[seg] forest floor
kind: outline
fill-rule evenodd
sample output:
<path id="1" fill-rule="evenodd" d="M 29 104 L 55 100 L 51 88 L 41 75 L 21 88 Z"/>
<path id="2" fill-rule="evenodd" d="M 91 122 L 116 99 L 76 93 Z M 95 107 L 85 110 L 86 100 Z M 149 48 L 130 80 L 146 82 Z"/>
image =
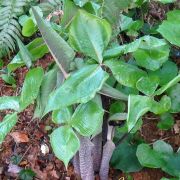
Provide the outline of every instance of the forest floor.
<path id="1" fill-rule="evenodd" d="M 49 117 L 46 117 L 42 120 L 37 119 L 33 119 L 34 106 L 32 104 L 23 112 L 19 114 L 19 119 L 17 124 L 6 138 L 4 142 L 0 148 L 0 180 L 17 179 L 19 170 L 22 168 L 28 168 L 32 170 L 37 174 L 35 179 L 46 180 L 53 180 L 57 179 L 66 180 L 72 180 L 77 179 L 73 171 L 73 166 L 69 165 L 67 172 L 62 162 L 55 157 L 52 152 L 49 142 L 49 138 L 48 134 L 50 134 L 51 130 L 47 130 L 54 126 L 51 122 Z M 157 140 L 161 139 L 171 144 L 176 151 L 180 143 L 180 114 L 176 114 L 175 119 L 176 122 L 173 129 L 167 131 L 163 131 L 157 128 L 158 118 L 149 114 L 143 120 L 143 125 L 140 132 L 140 136 L 142 136 L 146 142 L 150 144 Z M 25 66 L 15 71 L 14 73 L 17 84 L 16 88 L 6 85 L 0 78 L 0 96 L 4 95 L 9 96 L 18 95 L 22 87 L 25 75 L 28 70 Z M 141 171 L 136 173 L 131 174 L 134 180 L 159 180 L 163 177 L 167 177 L 169 176 L 160 170 L 156 169 L 146 169 L 146 168 Z M 114 180 L 125 180 L 127 179 L 126 175 L 119 171 L 110 168 L 109 179 Z M 35 66 L 42 66 L 45 70 L 52 61 L 52 57 L 50 55 L 46 55 L 43 59 L 41 59 L 37 62 Z M 0 112 L 0 122 L 4 116 L 9 111 Z M 45 152 L 41 149 L 44 148 Z M 180 62 L 178 59 L 176 62 Z"/>

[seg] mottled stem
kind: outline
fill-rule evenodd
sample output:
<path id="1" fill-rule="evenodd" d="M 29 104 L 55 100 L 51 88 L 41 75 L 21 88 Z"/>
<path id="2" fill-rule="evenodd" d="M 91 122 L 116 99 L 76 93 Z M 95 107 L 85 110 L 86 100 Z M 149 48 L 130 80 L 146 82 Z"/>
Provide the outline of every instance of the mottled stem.
<path id="1" fill-rule="evenodd" d="M 100 132 L 100 134 L 94 137 L 92 141 L 92 142 L 94 145 L 92 152 L 93 160 L 93 166 L 95 173 L 98 173 L 100 168 L 101 161 L 102 155 L 102 135 Z"/>
<path id="2" fill-rule="evenodd" d="M 103 149 L 103 153 L 101 162 L 100 171 L 99 176 L 100 174 L 100 179 L 103 180 L 108 180 L 109 167 L 109 163 L 112 155 L 115 148 L 115 144 L 110 140 L 108 140 L 104 146 Z"/>
<path id="3" fill-rule="evenodd" d="M 93 144 L 88 137 L 82 137 L 81 135 L 80 139 L 80 143 L 79 156 L 80 168 L 81 176 L 82 180 L 94 180 L 94 176 L 93 161 L 92 154 Z"/>
<path id="4" fill-rule="evenodd" d="M 79 152 L 77 152 L 73 158 L 73 164 L 75 173 L 79 176 L 80 176 L 80 167 L 79 156 Z"/>

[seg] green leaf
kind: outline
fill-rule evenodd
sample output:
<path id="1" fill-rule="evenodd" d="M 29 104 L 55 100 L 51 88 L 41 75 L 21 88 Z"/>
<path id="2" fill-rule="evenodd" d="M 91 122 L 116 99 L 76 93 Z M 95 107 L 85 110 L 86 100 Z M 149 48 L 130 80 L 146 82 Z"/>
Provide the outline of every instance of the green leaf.
<path id="1" fill-rule="evenodd" d="M 32 64 L 33 58 L 33 57 L 26 47 L 18 37 L 17 40 L 17 41 L 19 48 L 20 55 L 22 59 L 28 68 L 30 68 Z"/>
<path id="2" fill-rule="evenodd" d="M 137 149 L 137 150 L 136 154 L 139 161 L 141 165 L 146 167 L 153 168 L 160 168 L 165 165 L 166 162 L 164 161 L 163 156 L 162 154 L 156 151 L 152 150 L 149 146 L 150 145 L 144 144 L 140 144 Z"/>
<path id="3" fill-rule="evenodd" d="M 167 92 L 168 95 L 171 99 L 171 107 L 170 111 L 173 113 L 177 113 L 180 112 L 180 93 L 179 95 L 180 89 L 180 83 L 177 84 L 169 89 Z"/>
<path id="4" fill-rule="evenodd" d="M 67 166 L 70 160 L 75 154 L 78 150 L 80 146 L 80 144 L 79 140 L 74 132 L 71 128 L 67 126 L 62 126 L 64 127 L 60 127 L 54 130 L 52 134 L 50 136 L 50 141 L 53 151 L 58 159 L 62 160 L 67 168 Z"/>
<path id="5" fill-rule="evenodd" d="M 177 76 L 178 72 L 178 68 L 176 64 L 173 62 L 169 60 L 163 64 L 161 68 L 155 71 L 148 71 L 148 74 L 151 76 L 157 76 L 159 79 L 159 83 L 162 87 L 164 85 L 170 81 Z"/>
<path id="6" fill-rule="evenodd" d="M 22 170 L 21 170 L 19 174 L 19 178 L 22 180 L 33 180 L 36 175 L 36 173 L 30 169 L 24 169 Z"/>
<path id="7" fill-rule="evenodd" d="M 66 0 L 62 3 L 64 3 L 64 14 L 60 22 L 60 24 L 63 28 L 67 29 L 65 28 L 68 28 L 74 17 L 77 13 L 79 8 L 79 7 L 75 5 L 73 1 L 69 0 Z"/>
<path id="8" fill-rule="evenodd" d="M 69 41 L 71 45 L 76 51 L 81 52 L 90 57 L 96 60 L 97 62 L 102 63 L 103 58 L 102 55 L 104 50 L 107 46 L 110 40 L 111 34 L 111 27 L 107 21 L 81 10 L 80 10 L 74 18 L 71 24 L 69 34 Z"/>
<path id="9" fill-rule="evenodd" d="M 100 91 L 100 94 L 102 94 L 109 97 L 116 99 L 127 101 L 128 97 L 127 95 L 116 89 L 112 87 L 105 83 Z"/>
<path id="10" fill-rule="evenodd" d="M 17 118 L 17 113 L 12 113 L 14 114 L 9 114 L 5 116 L 3 120 L 0 124 L 0 144 L 2 143 L 5 137 L 11 130 L 15 125 L 18 119 Z"/>
<path id="11" fill-rule="evenodd" d="M 72 49 L 61 37 L 58 33 L 54 30 L 42 19 L 34 8 L 32 8 L 33 13 L 37 22 L 37 24 L 39 28 L 43 38 L 47 45 L 54 59 L 62 72 L 65 76 L 67 76 L 66 71 L 70 70 L 69 69 L 70 62 L 72 61 L 75 55 L 74 51 Z"/>
<path id="12" fill-rule="evenodd" d="M 43 70 L 40 66 L 29 71 L 26 75 L 22 89 L 21 95 L 20 98 L 20 107 L 22 111 L 24 109 L 29 105 L 37 98 L 39 91 L 43 78 L 44 72 L 43 74 Z"/>
<path id="13" fill-rule="evenodd" d="M 160 120 L 157 125 L 158 128 L 163 130 L 167 130 L 172 128 L 174 124 L 174 120 L 173 116 L 169 113 L 164 113 L 166 114 L 162 114 L 160 117 Z"/>
<path id="14" fill-rule="evenodd" d="M 165 63 L 168 59 L 169 55 L 169 47 L 165 40 L 163 39 L 159 39 L 152 36 L 144 36 L 136 40 L 131 43 L 119 46 L 117 46 L 104 52 L 104 59 L 109 59 L 114 57 L 118 57 L 120 55 L 129 53 L 133 53 L 133 57 L 136 59 L 136 63 L 140 66 L 150 70 L 154 71 L 160 68 L 164 62 Z"/>
<path id="15" fill-rule="evenodd" d="M 102 13 L 103 17 L 107 19 L 113 26 L 117 26 L 119 23 L 119 17 L 122 10 L 124 10 L 129 7 L 129 6 L 132 2 L 132 0 L 114 0 L 108 1 L 110 0 L 104 0 L 103 2 L 102 9 Z"/>
<path id="16" fill-rule="evenodd" d="M 165 40 L 156 38 L 151 36 L 145 36 L 139 39 L 140 43 L 138 49 L 132 53 L 138 65 L 147 69 L 154 71 L 160 68 L 164 62 L 165 63 L 168 59 L 169 53 L 169 47 L 166 42 Z M 136 42 L 137 41 L 133 42 L 136 43 Z"/>
<path id="17" fill-rule="evenodd" d="M 128 112 L 127 121 L 128 131 L 130 131 L 135 125 L 141 116 L 145 114 L 146 112 L 150 111 L 151 107 L 151 98 L 146 96 L 134 95 L 129 95 L 128 104 Z"/>
<path id="18" fill-rule="evenodd" d="M 146 72 L 133 65 L 125 63 L 126 62 L 121 61 L 109 60 L 110 61 L 105 61 L 104 64 L 110 68 L 114 76 L 118 82 L 125 86 L 132 87 L 136 87 L 136 82 L 141 78 L 147 75 Z"/>
<path id="19" fill-rule="evenodd" d="M 16 81 L 13 76 L 12 76 L 8 74 L 2 74 L 1 76 L 0 74 L 0 78 L 2 78 L 2 80 L 6 82 L 6 83 L 14 86 L 15 88 L 16 84 Z"/>
<path id="20" fill-rule="evenodd" d="M 133 21 L 133 19 L 129 17 L 122 14 L 120 16 L 120 25 L 121 31 L 127 31 L 127 35 L 130 35 L 137 34 L 137 32 L 141 27 L 142 29 L 143 23 L 143 22 L 139 20 L 135 21 Z"/>
<path id="21" fill-rule="evenodd" d="M 109 111 L 111 115 L 116 113 L 123 112 L 124 112 L 126 108 L 126 104 L 124 102 L 120 101 L 116 101 L 110 105 L 110 107 Z"/>
<path id="22" fill-rule="evenodd" d="M 136 156 L 137 145 L 132 144 L 127 142 L 124 142 L 117 146 L 113 153 L 110 164 L 111 164 L 112 167 L 116 169 L 120 169 L 122 171 L 127 173 L 130 172 L 136 172 L 141 170 L 142 168 L 142 167 L 139 162 Z"/>
<path id="23" fill-rule="evenodd" d="M 103 71 L 101 67 L 97 65 L 89 65 L 85 66 L 68 77 L 68 79 L 64 82 L 62 86 L 61 86 L 52 93 L 51 94 L 46 107 L 45 113 L 49 112 L 53 110 L 60 109 L 64 107 L 66 107 L 76 103 L 85 103 L 92 99 L 95 95 L 102 87 L 102 86 L 108 77 L 108 74 L 104 71 Z"/>
<path id="24" fill-rule="evenodd" d="M 81 7 L 82 7 L 90 0 L 74 0 L 75 4 Z"/>
<path id="25" fill-rule="evenodd" d="M 153 94 L 155 95 L 160 95 L 166 91 L 166 90 L 175 85 L 180 81 L 180 74 L 179 74 L 169 82 L 168 83 L 164 85 Z"/>
<path id="26" fill-rule="evenodd" d="M 0 110 L 13 109 L 11 110 L 19 111 L 20 107 L 19 106 L 19 97 L 11 96 L 4 96 L 0 97 Z"/>
<path id="27" fill-rule="evenodd" d="M 164 4 L 172 3 L 178 1 L 176 0 L 154 0 L 160 2 Z"/>
<path id="28" fill-rule="evenodd" d="M 39 59 L 45 55 L 45 54 L 49 52 L 49 51 L 43 39 L 41 38 L 37 38 L 35 39 L 27 45 L 26 46 L 28 50 L 33 57 L 33 62 Z M 24 65 L 24 61 L 22 59 L 19 52 L 18 54 L 17 52 L 17 54 L 13 59 L 8 65 L 7 67 L 9 72 L 16 70 L 17 68 L 22 66 Z"/>
<path id="29" fill-rule="evenodd" d="M 180 46 L 180 10 L 172 10 L 174 11 L 169 11 L 167 14 L 167 20 L 164 20 L 162 24 L 159 27 L 157 31 L 166 39 L 172 44 L 178 46 Z"/>
<path id="30" fill-rule="evenodd" d="M 89 103 L 79 105 L 76 109 L 74 113 L 70 122 L 70 123 L 74 129 L 75 128 L 81 135 L 86 136 L 91 136 L 91 135 L 96 133 L 102 125 L 104 112 L 101 106 L 99 106 L 96 102 L 92 101 L 87 102 Z"/>
<path id="31" fill-rule="evenodd" d="M 53 111 L 52 116 L 52 121 L 57 124 L 66 123 L 67 123 L 71 120 L 72 112 L 70 111 L 73 111 L 69 109 L 71 108 L 64 108 L 62 109 Z"/>
<path id="32" fill-rule="evenodd" d="M 33 22 L 32 18 L 29 17 L 23 25 L 22 30 L 22 35 L 26 37 L 30 37 L 37 31 L 37 27 L 35 23 Z"/>
<path id="33" fill-rule="evenodd" d="M 149 96 L 153 95 L 153 94 L 157 88 L 159 83 L 158 79 L 157 78 L 149 77 L 143 77 L 139 79 L 136 84 L 137 89 L 146 95 Z"/>
<path id="34" fill-rule="evenodd" d="M 170 145 L 165 142 L 161 140 L 157 140 L 157 141 L 153 143 L 153 150 L 156 150 L 154 151 L 159 152 L 165 154 L 165 156 L 168 154 L 173 154 L 173 148 L 170 146 L 172 145 Z"/>
<path id="35" fill-rule="evenodd" d="M 44 75 L 43 80 L 41 85 L 39 94 L 37 100 L 37 104 L 36 109 L 34 115 L 34 117 L 39 118 L 41 118 L 44 112 L 45 108 L 47 104 L 49 94 L 53 91 L 56 86 L 57 80 L 57 69 L 58 71 L 57 67 L 55 67 L 49 71 Z M 64 76 L 60 73 L 59 75 L 58 73 L 59 77 L 63 76 L 62 77 Z"/>

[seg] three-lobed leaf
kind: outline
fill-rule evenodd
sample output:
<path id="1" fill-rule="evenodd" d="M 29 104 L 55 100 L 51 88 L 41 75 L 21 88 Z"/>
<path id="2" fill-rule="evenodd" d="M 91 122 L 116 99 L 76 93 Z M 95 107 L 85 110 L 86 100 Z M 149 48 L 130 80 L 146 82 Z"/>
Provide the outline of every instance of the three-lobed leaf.
<path id="1" fill-rule="evenodd" d="M 46 108 L 45 113 L 47 113 L 53 110 L 61 109 L 61 108 L 69 106 L 76 103 L 85 103 L 92 99 L 95 95 L 102 87 L 104 83 L 108 77 L 108 74 L 104 71 L 103 71 L 101 67 L 97 65 L 88 65 L 86 66 L 85 66 L 68 77 L 68 79 L 57 89 L 50 95 Z"/>

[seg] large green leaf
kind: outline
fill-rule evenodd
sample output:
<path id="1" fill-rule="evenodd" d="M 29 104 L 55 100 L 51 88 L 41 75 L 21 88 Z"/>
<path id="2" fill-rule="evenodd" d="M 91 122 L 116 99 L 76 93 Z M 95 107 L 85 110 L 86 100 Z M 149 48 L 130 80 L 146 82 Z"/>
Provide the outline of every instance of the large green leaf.
<path id="1" fill-rule="evenodd" d="M 128 8 L 129 6 L 132 2 L 132 0 L 114 0 L 108 1 L 110 0 L 104 0 L 103 2 L 102 9 L 102 13 L 103 17 L 105 17 L 113 26 L 117 26 L 119 23 L 120 15 L 121 11 L 122 11 Z"/>
<path id="2" fill-rule="evenodd" d="M 52 121 L 57 124 L 65 123 L 69 123 L 69 122 L 71 119 L 72 114 L 71 110 L 72 111 L 71 109 L 66 107 L 67 108 L 65 108 L 58 110 L 53 111 L 52 116 Z"/>
<path id="3" fill-rule="evenodd" d="M 80 144 L 79 140 L 74 132 L 71 127 L 66 126 L 62 126 L 64 127 L 60 127 L 54 130 L 50 136 L 50 141 L 54 154 L 55 152 L 56 157 L 63 161 L 67 169 L 67 166 L 70 160 L 75 154 L 78 150 L 80 146 Z"/>
<path id="4" fill-rule="evenodd" d="M 177 84 L 180 80 L 180 74 L 178 74 L 178 75 L 166 84 L 164 85 L 153 94 L 156 95 L 160 95 L 170 88 L 171 87 Z"/>
<path id="5" fill-rule="evenodd" d="M 64 83 L 64 84 L 57 89 L 50 95 L 49 100 L 46 107 L 45 113 L 46 113 L 53 110 L 60 109 L 67 106 L 77 103 L 85 103 L 92 99 L 95 95 L 102 87 L 102 86 L 108 77 L 108 74 L 104 71 L 103 71 L 101 67 L 97 65 L 88 65 L 86 66 L 85 66 L 68 77 L 68 78 Z"/>
<path id="6" fill-rule="evenodd" d="M 173 44 L 177 46 L 180 46 L 180 10 L 174 10 L 167 13 L 167 20 L 164 20 L 162 24 L 159 26 L 158 31 L 159 32 L 161 33 L 164 38 L 168 40 L 171 44 Z"/>
<path id="7" fill-rule="evenodd" d="M 166 164 L 166 163 L 163 158 L 163 155 L 160 153 L 156 151 L 154 151 L 148 146 L 150 145 L 144 144 L 140 144 L 137 149 L 137 150 L 136 154 L 139 161 L 141 165 L 146 167 L 153 168 L 160 168 Z"/>
<path id="8" fill-rule="evenodd" d="M 35 61 L 42 57 L 47 53 L 49 52 L 49 51 L 43 39 L 41 38 L 37 38 L 35 39 L 27 45 L 26 44 L 27 49 L 33 57 L 33 61 Z M 17 68 L 23 66 L 24 64 L 24 62 L 21 56 L 20 55 L 19 51 L 10 63 L 9 63 L 7 67 L 9 72 L 16 70 Z"/>
<path id="9" fill-rule="evenodd" d="M 81 10 L 79 10 L 79 11 L 73 20 L 70 27 L 69 36 L 69 41 L 71 45 L 76 51 L 84 53 L 86 55 L 91 57 L 100 63 L 101 63 L 103 59 L 102 55 L 105 48 L 108 44 L 111 36 L 111 27 L 107 21 L 99 18 L 98 17 Z"/>
<path id="10" fill-rule="evenodd" d="M 119 46 L 117 46 L 104 52 L 104 59 L 109 59 L 115 57 L 117 57 L 122 54 L 133 53 L 134 58 L 135 58 L 138 65 L 150 70 L 154 71 L 160 68 L 164 62 L 165 63 L 168 59 L 169 55 L 169 47 L 165 40 L 163 39 L 159 39 L 152 36 L 144 36 L 136 40 L 131 43 Z"/>
<path id="11" fill-rule="evenodd" d="M 37 98 L 39 91 L 43 78 L 44 72 L 43 74 L 43 70 L 40 66 L 29 71 L 26 75 L 22 89 L 21 95 L 20 98 L 20 109 L 22 110 L 26 108 L 29 105 Z"/>
<path id="12" fill-rule="evenodd" d="M 160 168 L 164 171 L 170 175 L 180 178 L 180 155 L 177 151 L 177 153 L 173 153 L 173 151 L 172 147 L 168 144 L 160 140 L 158 141 L 156 141 L 153 145 L 153 149 L 151 149 L 149 145 L 145 144 L 140 144 L 138 147 L 136 154 L 138 158 L 138 159 L 142 166 L 153 168 Z"/>
<path id="13" fill-rule="evenodd" d="M 178 68 L 176 64 L 173 62 L 169 60 L 170 61 L 165 62 L 160 69 L 159 69 L 155 71 L 148 71 L 148 74 L 153 77 L 156 76 L 158 79 L 159 77 L 159 84 L 162 86 L 166 84 L 170 81 L 177 76 L 178 72 Z"/>
<path id="14" fill-rule="evenodd" d="M 158 86 L 159 82 L 159 79 L 155 77 L 156 78 L 152 77 L 143 77 L 139 79 L 136 84 L 137 89 L 143 93 L 148 96 L 151 96 L 155 91 Z"/>
<path id="15" fill-rule="evenodd" d="M 136 156 L 137 145 L 126 142 L 124 142 L 117 146 L 113 153 L 110 164 L 113 168 L 122 170 L 122 171 L 127 173 L 130 172 L 134 172 L 138 171 L 142 169 L 142 167 L 139 162 Z"/>
<path id="16" fill-rule="evenodd" d="M 180 92 L 179 94 L 180 90 L 180 83 L 177 84 L 169 89 L 167 92 L 168 95 L 171 99 L 171 111 L 172 113 L 176 113 L 180 112 Z"/>
<path id="17" fill-rule="evenodd" d="M 49 94 L 53 91 L 56 86 L 57 80 L 57 67 L 54 67 L 53 69 L 48 72 L 44 75 L 43 79 L 39 93 L 37 100 L 37 104 L 34 116 L 35 117 L 41 118 L 45 109 L 45 108 L 47 104 Z M 61 74 L 59 74 L 59 76 L 64 76 Z"/>
<path id="18" fill-rule="evenodd" d="M 69 71 L 69 67 L 70 63 L 73 59 L 75 55 L 74 51 L 72 49 L 61 37 L 55 30 L 42 19 L 34 8 L 32 8 L 33 13 L 37 22 L 37 24 L 39 28 L 43 38 L 47 45 L 54 59 L 64 75 L 66 76 L 66 71 Z"/>
<path id="19" fill-rule="evenodd" d="M 19 97 L 11 96 L 4 96 L 0 97 L 0 110 L 13 109 L 11 110 L 19 111 L 20 106 L 19 105 Z"/>
<path id="20" fill-rule="evenodd" d="M 93 101 L 89 101 L 88 103 L 79 105 L 76 109 L 73 115 L 70 123 L 81 135 L 86 136 L 90 136 L 96 132 L 102 126 L 103 118 L 104 111 L 103 111 L 102 107 L 97 104 L 97 103 Z"/>
<path id="21" fill-rule="evenodd" d="M 159 69 L 162 65 L 164 63 L 168 60 L 169 52 L 169 47 L 166 42 L 165 40 L 156 38 L 151 36 L 145 36 L 141 38 L 140 39 L 139 46 L 137 50 L 133 52 L 133 55 L 136 60 L 137 64 L 140 66 L 153 71 Z"/>
<path id="22" fill-rule="evenodd" d="M 5 137 L 11 130 L 15 125 L 18 119 L 17 117 L 17 113 L 12 113 L 14 114 L 9 114 L 5 116 L 3 120 L 0 124 L 0 144 L 2 143 Z"/>
<path id="23" fill-rule="evenodd" d="M 136 82 L 141 78 L 147 75 L 146 72 L 133 65 L 125 63 L 126 62 L 121 61 L 109 60 L 110 61 L 105 61 L 105 63 L 104 64 L 108 66 L 111 70 L 114 76 L 118 82 L 125 86 L 132 87 L 136 87 Z"/>
<path id="24" fill-rule="evenodd" d="M 134 95 L 129 95 L 128 104 L 128 112 L 127 121 L 128 131 L 130 131 L 135 125 L 141 116 L 143 115 L 151 109 L 151 98 L 146 96 Z"/>
<path id="25" fill-rule="evenodd" d="M 127 121 L 128 131 L 130 131 L 136 124 L 140 117 L 144 115 L 145 113 L 149 111 L 154 113 L 157 114 L 162 114 L 166 112 L 170 109 L 171 105 L 171 101 L 169 97 L 165 95 L 165 97 L 164 95 L 158 103 L 156 100 L 155 102 L 153 98 L 147 96 L 135 95 L 129 95 L 128 104 L 128 112 Z"/>
<path id="26" fill-rule="evenodd" d="M 170 145 L 165 142 L 161 140 L 157 140 L 157 141 L 153 143 L 153 149 L 158 152 L 163 153 L 166 155 L 169 154 L 173 154 L 173 148 L 170 146 L 172 145 Z"/>
<path id="27" fill-rule="evenodd" d="M 32 64 L 33 58 L 33 57 L 26 47 L 23 43 L 18 37 L 17 40 L 17 41 L 19 48 L 20 51 L 19 51 L 21 59 L 22 59 L 28 68 L 30 68 Z"/>

